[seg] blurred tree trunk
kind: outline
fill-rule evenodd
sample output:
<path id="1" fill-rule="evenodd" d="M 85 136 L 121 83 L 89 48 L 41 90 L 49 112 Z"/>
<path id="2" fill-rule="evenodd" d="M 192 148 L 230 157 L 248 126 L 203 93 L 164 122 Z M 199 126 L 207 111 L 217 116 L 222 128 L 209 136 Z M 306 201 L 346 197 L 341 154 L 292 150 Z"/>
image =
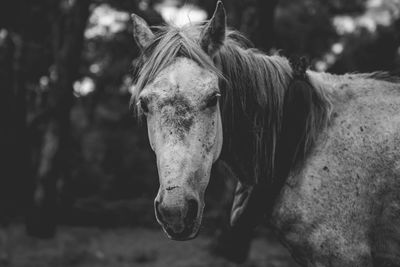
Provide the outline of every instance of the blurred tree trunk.
<path id="1" fill-rule="evenodd" d="M 10 34 L 7 30 L 3 29 L 1 30 L 0 49 L 0 79 L 2 88 L 1 92 L 0 103 L 1 110 L 0 113 L 2 125 L 0 138 L 1 146 L 0 150 L 2 162 L 0 186 L 0 223 L 3 225 L 7 219 L 7 215 L 9 211 L 10 201 L 12 197 L 10 188 L 10 184 L 14 175 L 13 171 L 15 164 L 13 147 L 15 144 L 15 118 L 14 114 L 15 112 L 14 105 L 16 101 L 14 86 L 14 57 L 16 48 Z"/>
<path id="2" fill-rule="evenodd" d="M 273 46 L 274 42 L 274 12 L 278 2 L 278 0 L 254 0 L 250 1 L 240 1 L 237 6 L 238 10 L 237 13 L 240 13 L 240 27 L 238 27 L 239 30 L 247 35 L 250 40 L 254 43 L 256 47 L 264 51 L 268 51 Z"/>
<path id="3" fill-rule="evenodd" d="M 12 118 L 8 115 L 12 107 L 13 95 L 13 63 L 15 48 L 14 43 L 13 43 L 9 34 L 6 30 L 2 29 L 1 31 L 0 48 L 0 79 L 2 88 L 1 92 L 0 103 L 1 112 L 0 113 L 2 124 L 4 125 L 1 130 L 2 135 L 0 139 L 1 145 L 1 153 L 3 154 L 3 158 L 7 158 L 8 151 L 9 153 L 11 149 L 9 141 L 12 134 L 10 130 L 11 120 Z M 6 163 L 6 165 L 1 165 L 5 168 L 8 167 Z M 4 173 L 3 169 L 1 173 Z"/>
<path id="4" fill-rule="evenodd" d="M 2 88 L 1 93 L 1 119 L 2 125 L 0 141 L 2 163 L 0 173 L 1 177 L 0 184 L 0 222 L 8 221 L 7 217 L 14 216 L 20 213 L 26 206 L 30 179 L 29 148 L 28 136 L 26 124 L 26 91 L 24 75 L 23 64 L 25 49 L 25 44 L 22 35 L 9 30 L 3 29 L 0 32 L 0 79 Z M 21 184 L 26 185 L 21 188 Z"/>
<path id="5" fill-rule="evenodd" d="M 0 150 L 2 162 L 0 172 L 0 265 L 4 265 L 8 264 L 10 249 L 8 239 L 8 226 L 11 218 L 22 213 L 26 207 L 29 200 L 28 196 L 30 187 L 29 184 L 30 179 L 29 148 L 28 135 L 26 125 L 26 90 L 23 69 L 23 61 L 25 49 L 25 45 L 22 35 L 3 28 L 0 32 L 0 62 L 1 100 L 0 104 L 1 108 L 0 112 L 2 127 L 0 137 Z"/>
<path id="6" fill-rule="evenodd" d="M 90 0 L 76 0 L 71 2 L 67 1 L 58 1 L 55 7 L 53 29 L 52 33 L 54 42 L 54 57 L 55 61 L 52 85 L 48 101 L 50 116 L 46 124 L 40 155 L 38 171 L 38 180 L 34 194 L 33 207 L 27 222 L 27 227 L 28 233 L 42 237 L 50 237 L 54 235 L 57 221 L 57 205 L 58 185 L 62 182 L 64 177 L 68 172 L 68 163 L 70 160 L 69 145 L 70 141 L 70 112 L 73 102 L 73 84 L 77 77 L 78 77 L 84 38 L 84 33 L 89 15 L 89 10 Z"/>

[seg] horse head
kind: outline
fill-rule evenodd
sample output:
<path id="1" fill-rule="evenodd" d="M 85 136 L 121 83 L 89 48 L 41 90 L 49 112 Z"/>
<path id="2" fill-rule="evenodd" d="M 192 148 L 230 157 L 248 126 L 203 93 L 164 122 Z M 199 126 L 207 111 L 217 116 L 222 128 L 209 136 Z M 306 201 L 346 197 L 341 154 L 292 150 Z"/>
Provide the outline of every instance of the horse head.
<path id="1" fill-rule="evenodd" d="M 190 58 L 174 54 L 175 58 L 163 67 L 155 66 L 162 64 L 174 49 L 168 49 L 151 30 L 144 20 L 132 14 L 134 36 L 136 43 L 142 50 L 144 58 L 144 68 L 148 68 L 148 73 L 155 73 L 149 69 L 160 69 L 154 77 L 142 77 L 142 80 L 149 78 L 133 98 L 139 109 L 146 117 L 150 144 L 156 155 L 160 186 L 154 202 L 155 213 L 157 220 L 169 238 L 177 240 L 185 240 L 194 238 L 199 231 L 204 207 L 204 194 L 210 178 L 211 167 L 220 155 L 223 140 L 219 98 L 221 94 L 219 87 L 219 77 L 217 73 L 202 66 Z M 212 65 L 212 58 L 224 42 L 226 24 L 225 11 L 220 1 L 212 18 L 202 29 L 193 48 L 200 50 L 199 57 L 207 57 L 206 61 Z M 142 71 L 139 75 L 144 75 Z"/>

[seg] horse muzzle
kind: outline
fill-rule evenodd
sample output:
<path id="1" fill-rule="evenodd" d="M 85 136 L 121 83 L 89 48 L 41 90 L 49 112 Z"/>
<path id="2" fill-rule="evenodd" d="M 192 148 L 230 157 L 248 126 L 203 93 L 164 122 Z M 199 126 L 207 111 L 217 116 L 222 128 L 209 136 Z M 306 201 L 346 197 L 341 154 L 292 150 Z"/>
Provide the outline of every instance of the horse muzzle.
<path id="1" fill-rule="evenodd" d="M 170 239 L 182 241 L 192 239 L 197 236 L 200 224 L 200 208 L 199 201 L 194 197 L 183 196 L 174 192 L 167 192 L 160 197 L 157 197 L 155 201 L 155 212 L 157 220 L 162 227 L 164 231 Z"/>

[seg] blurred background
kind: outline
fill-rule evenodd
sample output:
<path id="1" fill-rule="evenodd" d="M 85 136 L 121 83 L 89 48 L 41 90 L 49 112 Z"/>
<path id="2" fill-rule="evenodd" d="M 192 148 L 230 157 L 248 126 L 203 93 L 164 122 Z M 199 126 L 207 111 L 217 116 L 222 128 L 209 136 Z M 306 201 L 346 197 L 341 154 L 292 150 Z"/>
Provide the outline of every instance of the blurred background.
<path id="1" fill-rule="evenodd" d="M 219 255 L 214 245 L 226 227 L 234 182 L 212 177 L 207 194 L 207 205 L 203 229 L 195 241 L 183 242 L 168 241 L 156 223 L 153 210 L 153 199 L 158 189 L 158 179 L 154 156 L 148 143 L 145 123 L 141 126 L 128 111 L 128 104 L 132 88 L 135 59 L 139 52 L 132 38 L 130 14 L 135 13 L 143 17 L 150 25 L 195 23 L 209 18 L 214 11 L 216 0 L 1 0 L 0 5 L 0 114 L 1 118 L 0 220 L 0 266 L 240 266 L 297 266 L 267 228 L 260 227 L 255 233 L 248 260 L 241 264 L 234 263 Z M 400 67 L 400 0 L 224 0 L 230 26 L 241 31 L 260 49 L 268 53 L 279 52 L 287 56 L 299 55 L 309 57 L 313 69 L 341 74 L 346 72 L 397 71 Z"/>

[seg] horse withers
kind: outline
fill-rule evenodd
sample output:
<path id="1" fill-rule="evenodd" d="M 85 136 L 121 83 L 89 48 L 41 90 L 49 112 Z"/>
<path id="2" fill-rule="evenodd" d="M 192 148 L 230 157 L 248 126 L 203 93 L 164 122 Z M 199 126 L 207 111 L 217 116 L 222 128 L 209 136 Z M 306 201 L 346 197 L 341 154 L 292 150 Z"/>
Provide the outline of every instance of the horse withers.
<path id="1" fill-rule="evenodd" d="M 310 71 L 292 64 L 284 57 L 276 55 L 268 56 L 250 47 L 249 43 L 241 34 L 226 29 L 225 10 L 220 1 L 211 20 L 204 24 L 175 27 L 160 27 L 155 35 L 140 17 L 133 15 L 134 37 L 142 52 L 136 85 L 130 105 L 146 118 L 150 143 L 157 157 L 160 186 L 155 202 L 156 218 L 170 239 L 185 240 L 195 238 L 200 227 L 204 205 L 204 193 L 208 185 L 211 168 L 216 161 L 222 161 L 239 180 L 232 209 L 231 224 L 255 226 L 265 215 L 295 259 L 303 266 L 400 266 L 400 80 L 384 73 L 335 75 Z"/>

